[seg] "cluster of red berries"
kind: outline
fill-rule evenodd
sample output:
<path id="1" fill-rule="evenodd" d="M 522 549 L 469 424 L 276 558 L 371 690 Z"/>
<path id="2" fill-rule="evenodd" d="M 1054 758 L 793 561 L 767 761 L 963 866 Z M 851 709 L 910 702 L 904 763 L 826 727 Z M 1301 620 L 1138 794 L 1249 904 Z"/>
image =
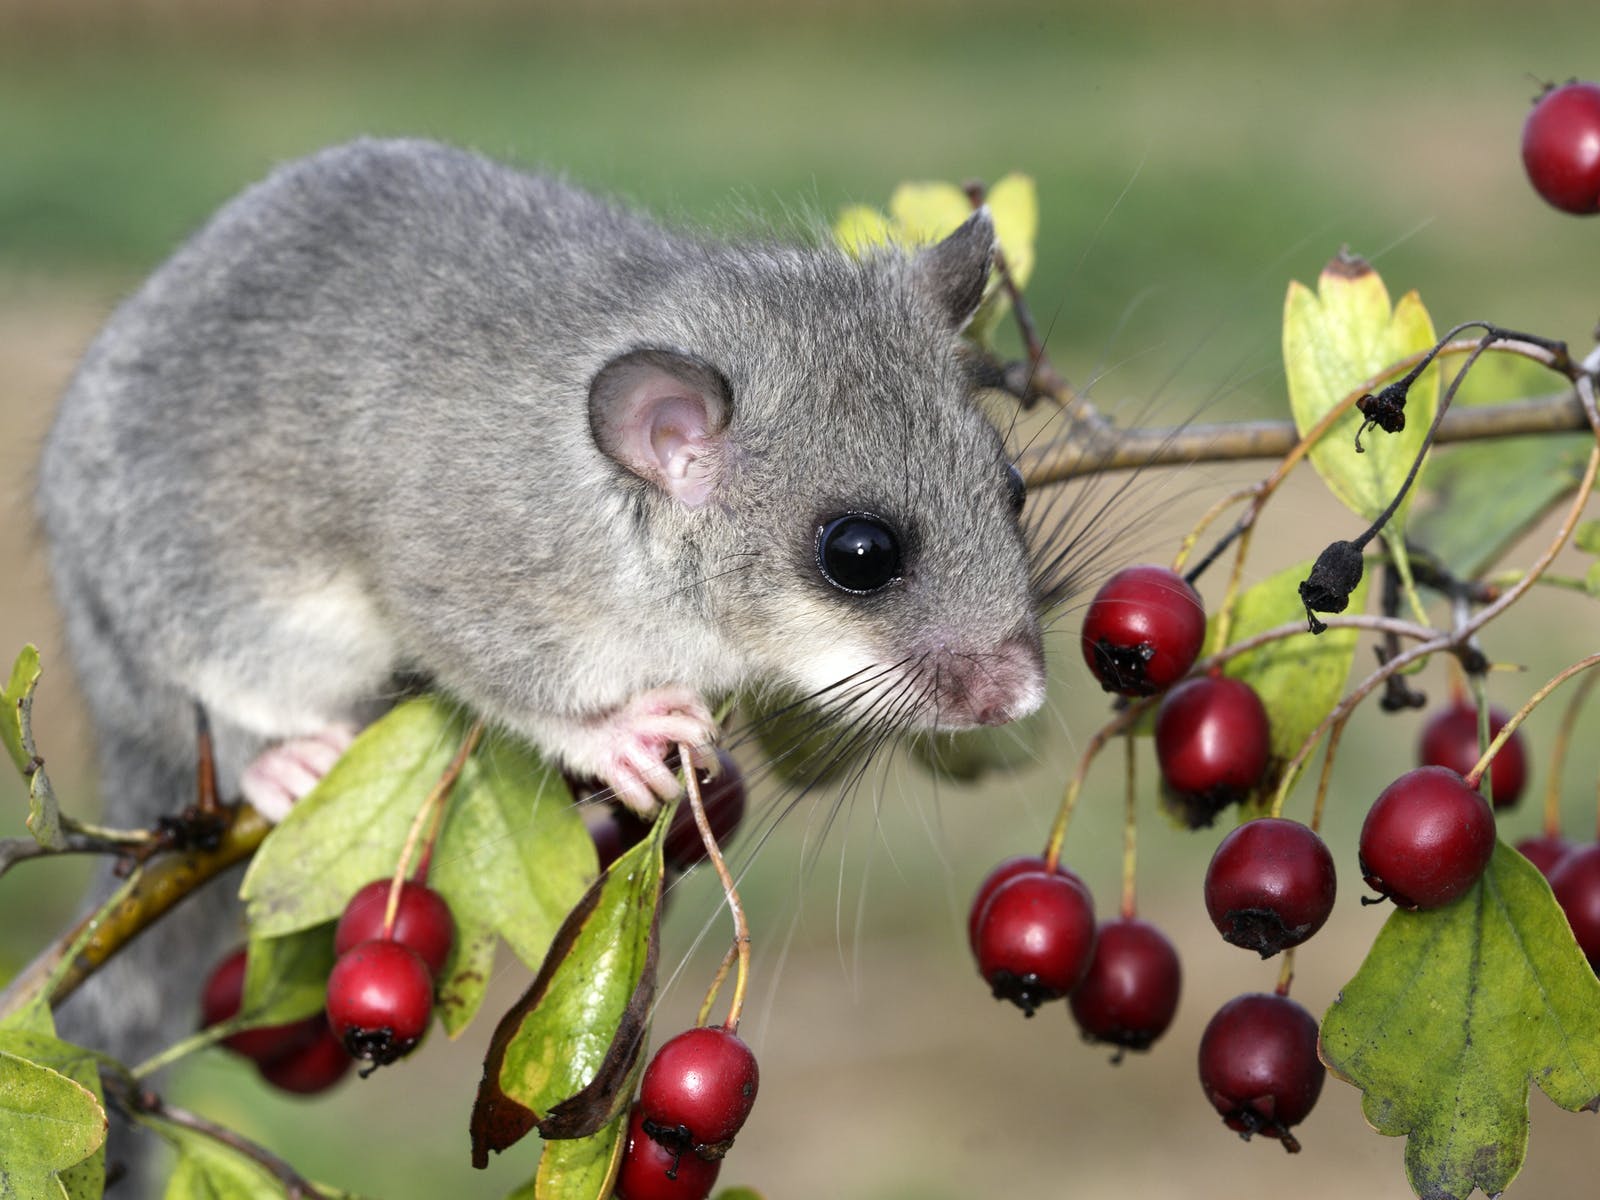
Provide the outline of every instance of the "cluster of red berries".
<path id="1" fill-rule="evenodd" d="M 738 829 L 746 811 L 746 788 L 739 768 L 730 755 L 718 749 L 719 772 L 713 779 L 704 772 L 697 773 L 708 822 L 719 845 L 725 845 Z M 583 804 L 581 811 L 597 851 L 601 871 L 644 838 L 651 826 L 618 804 Z M 685 872 L 708 857 L 689 805 L 679 804 L 666 835 L 662 849 L 667 867 Z M 592 789 L 580 781 L 576 788 L 581 798 Z"/>
<path id="2" fill-rule="evenodd" d="M 336 1085 L 356 1059 L 383 1066 L 413 1051 L 425 1032 L 432 1017 L 435 979 L 442 972 L 454 940 L 454 921 L 443 898 L 422 883 L 403 882 L 393 926 L 385 933 L 384 920 L 392 880 L 380 879 L 363 886 L 347 904 L 335 931 L 336 962 L 329 976 L 325 1012 L 287 1025 L 254 1028 L 228 1036 L 221 1044 L 255 1062 L 263 1078 L 284 1090 L 311 1095 Z M 247 953 L 241 948 L 223 959 L 202 987 L 202 1025 L 207 1026 L 232 1018 L 240 1009 Z"/>
<path id="3" fill-rule="evenodd" d="M 1145 565 L 1120 570 L 1101 588 L 1088 608 L 1082 632 L 1082 647 L 1088 667 L 1106 690 L 1134 698 L 1166 692 L 1156 715 L 1155 746 L 1163 783 L 1174 805 L 1192 828 L 1211 824 L 1220 811 L 1245 797 L 1263 778 L 1269 761 L 1270 733 L 1266 711 L 1254 689 L 1242 681 L 1214 674 L 1183 680 L 1200 653 L 1207 627 L 1202 600 L 1188 582 L 1167 568 Z"/>
<path id="4" fill-rule="evenodd" d="M 625 1147 L 614 1192 L 618 1200 L 705 1200 L 714 1185 L 723 1159 L 754 1105 L 759 1079 L 755 1057 L 742 1040 L 725 1027 L 694 1027 L 661 1045 L 642 1076 L 639 1096 L 630 1113 Z"/>

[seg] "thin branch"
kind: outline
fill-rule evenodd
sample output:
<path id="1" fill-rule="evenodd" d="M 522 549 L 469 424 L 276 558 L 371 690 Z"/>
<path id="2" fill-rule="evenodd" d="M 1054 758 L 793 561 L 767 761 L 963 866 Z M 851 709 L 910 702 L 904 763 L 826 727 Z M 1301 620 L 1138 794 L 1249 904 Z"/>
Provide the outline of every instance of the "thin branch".
<path id="1" fill-rule="evenodd" d="M 182 1108 L 168 1104 L 154 1092 L 140 1089 L 109 1073 L 103 1076 L 106 1095 L 109 1101 L 132 1119 L 163 1123 L 200 1135 L 232 1150 L 253 1162 L 282 1184 L 285 1196 L 292 1200 L 314 1200 L 325 1195 L 317 1186 L 302 1176 L 287 1162 L 258 1144 L 227 1128 Z"/>
<path id="2" fill-rule="evenodd" d="M 127 856 L 141 844 L 129 840 L 131 834 L 111 837 L 85 832 L 72 831 L 63 833 L 62 845 L 55 848 L 47 847 L 28 837 L 0 839 L 0 876 L 17 863 L 37 858 L 65 854 L 96 854 L 114 856 Z"/>
<path id="3" fill-rule="evenodd" d="M 1118 429 L 1101 419 L 1098 428 L 1084 429 L 1081 422 L 1060 439 L 1024 451 L 1016 461 L 1028 487 L 1040 487 L 1098 473 L 1201 462 L 1247 461 L 1283 458 L 1301 440 L 1291 420 L 1269 420 Z M 1579 395 L 1567 393 L 1494 405 L 1452 409 L 1441 423 L 1435 443 L 1458 443 L 1515 436 L 1579 432 L 1589 427 Z"/>

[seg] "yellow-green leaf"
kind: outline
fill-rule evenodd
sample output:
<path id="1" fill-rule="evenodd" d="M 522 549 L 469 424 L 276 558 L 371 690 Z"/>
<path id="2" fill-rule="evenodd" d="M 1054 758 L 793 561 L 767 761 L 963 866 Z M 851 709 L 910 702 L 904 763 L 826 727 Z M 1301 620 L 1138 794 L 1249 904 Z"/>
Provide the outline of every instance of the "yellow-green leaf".
<path id="1" fill-rule="evenodd" d="M 957 228 L 972 214 L 973 206 L 965 191 L 953 184 L 942 182 L 906 183 L 899 185 L 891 196 L 889 211 L 894 223 L 897 238 L 904 246 L 913 247 L 939 241 Z"/>
<path id="2" fill-rule="evenodd" d="M 1460 900 L 1432 912 L 1393 912 L 1364 963 L 1329 1010 L 1321 1027 L 1321 1056 L 1335 1074 L 1361 1089 L 1365 1118 L 1381 1133 L 1408 1138 L 1404 1162 L 1413 1188 L 1424 1200 L 1466 1200 L 1476 1187 L 1492 1197 L 1507 1189 L 1522 1165 L 1527 1143 L 1529 1086 L 1534 1081 L 1558 1105 L 1572 1111 L 1600 1106 L 1600 983 L 1577 946 L 1543 876 L 1523 857 L 1500 842 L 1482 880 Z"/>
<path id="3" fill-rule="evenodd" d="M 1283 350 L 1292 416 L 1302 436 L 1346 396 L 1385 367 L 1430 348 L 1436 340 L 1431 319 L 1415 292 L 1407 293 L 1393 308 L 1383 280 L 1363 260 L 1340 257 L 1329 263 L 1320 276 L 1316 294 L 1297 282 L 1291 282 L 1284 307 Z M 1438 364 L 1431 365 L 1410 388 L 1405 404 L 1405 428 L 1391 435 L 1372 428 L 1362 437 L 1365 453 L 1355 451 L 1355 436 L 1363 417 L 1354 407 L 1341 416 L 1310 451 L 1311 463 L 1339 500 L 1368 522 L 1374 520 L 1395 497 L 1423 444 L 1437 408 L 1439 388 Z M 1391 542 L 1402 535 L 1407 497 L 1384 531 Z"/>
<path id="4" fill-rule="evenodd" d="M 997 181 L 987 194 L 986 200 L 993 216 L 997 238 L 1013 280 L 1019 289 L 1024 288 L 1031 277 L 1035 261 L 1035 248 L 1038 226 L 1038 206 L 1036 185 L 1031 177 L 1018 173 L 1012 173 Z"/>
<path id="5" fill-rule="evenodd" d="M 3 693 L 3 709 L 0 713 L 0 743 L 4 744 L 18 771 L 28 772 L 33 762 L 33 754 L 27 732 L 32 695 L 41 673 L 39 654 L 36 646 L 29 644 L 24 646 L 13 665 Z"/>
<path id="6" fill-rule="evenodd" d="M 533 1200 L 602 1200 L 611 1194 L 625 1146 L 625 1135 L 628 1118 L 625 1110 L 598 1132 L 585 1138 L 545 1141 L 533 1187 Z"/>
<path id="7" fill-rule="evenodd" d="M 893 235 L 888 218 L 880 211 L 864 205 L 853 205 L 842 210 L 835 222 L 833 231 L 836 241 L 848 253 L 857 257 L 890 246 L 893 241 Z"/>
<path id="8" fill-rule="evenodd" d="M 8 1051 L 0 1050 L 0 1187 L 0 1196 L 29 1200 L 42 1197 L 59 1200 L 68 1195 L 60 1175 L 92 1157 L 103 1145 L 107 1127 L 105 1111 L 93 1092 L 61 1072 Z"/>
<path id="9" fill-rule="evenodd" d="M 246 1027 L 289 1023 L 320 1012 L 325 1004 L 327 980 L 334 964 L 333 924 L 326 923 L 307 930 L 275 937 L 253 937 L 249 943 L 240 1014 L 248 1020 Z"/>
<path id="10" fill-rule="evenodd" d="M 1224 665 L 1225 674 L 1249 683 L 1261 699 L 1269 718 L 1270 752 L 1267 773 L 1252 798 L 1240 807 L 1243 820 L 1259 815 L 1275 794 L 1287 764 L 1315 728 L 1338 703 L 1350 672 L 1360 632 L 1354 629 L 1330 629 L 1318 636 L 1305 631 L 1237 656 Z M 1304 606 L 1298 594 L 1298 584 L 1310 574 L 1310 561 L 1281 570 L 1238 596 L 1229 637 L 1233 645 L 1281 625 L 1304 621 Z M 1365 576 L 1350 597 L 1349 614 L 1359 613 L 1364 607 L 1368 580 Z"/>
<path id="11" fill-rule="evenodd" d="M 89 1092 L 102 1108 L 104 1104 L 98 1057 L 90 1051 L 57 1039 L 46 1008 L 44 1025 L 34 1021 L 22 1026 L 9 1025 L 0 1032 L 0 1050 L 56 1071 Z M 105 1148 L 103 1143 L 88 1157 L 56 1174 L 55 1183 L 69 1200 L 98 1200 L 104 1191 L 105 1169 Z M 0 1154 L 0 1170 L 3 1170 L 4 1156 Z M 59 1193 L 47 1191 L 53 1198 Z"/>

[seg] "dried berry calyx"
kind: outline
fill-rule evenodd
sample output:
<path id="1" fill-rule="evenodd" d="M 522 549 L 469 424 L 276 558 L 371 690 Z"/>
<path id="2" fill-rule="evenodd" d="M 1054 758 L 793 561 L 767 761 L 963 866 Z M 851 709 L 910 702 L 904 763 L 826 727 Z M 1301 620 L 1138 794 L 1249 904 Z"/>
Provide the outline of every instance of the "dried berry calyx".
<path id="1" fill-rule="evenodd" d="M 1355 436 L 1355 448 L 1358 453 L 1364 452 L 1360 437 L 1375 425 L 1386 433 L 1397 433 L 1405 429 L 1405 402 L 1411 380 L 1410 376 L 1403 380 L 1386 386 L 1375 395 L 1369 393 L 1356 401 L 1356 406 L 1364 418 Z"/>
<path id="2" fill-rule="evenodd" d="M 1327 625 L 1315 617 L 1317 612 L 1336 614 L 1346 610 L 1350 595 L 1360 583 L 1364 572 L 1362 545 L 1349 541 L 1337 541 L 1332 543 L 1319 555 L 1308 578 L 1299 585 L 1299 593 L 1305 607 L 1310 631 L 1314 634 L 1325 632 Z"/>

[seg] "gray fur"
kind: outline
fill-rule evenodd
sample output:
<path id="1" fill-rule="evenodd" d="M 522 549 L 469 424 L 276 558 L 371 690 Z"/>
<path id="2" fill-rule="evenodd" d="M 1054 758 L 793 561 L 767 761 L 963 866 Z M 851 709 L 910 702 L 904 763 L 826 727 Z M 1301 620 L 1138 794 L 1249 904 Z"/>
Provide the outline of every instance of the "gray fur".
<path id="1" fill-rule="evenodd" d="M 954 678 L 1010 637 L 1036 661 L 1039 635 L 999 437 L 971 401 L 954 334 L 976 299 L 993 241 L 985 216 L 937 251 L 853 260 L 835 249 L 724 243 L 673 232 L 561 183 L 424 141 L 358 141 L 285 166 L 228 204 L 121 307 L 92 346 L 64 398 L 43 459 L 39 499 L 72 650 L 95 715 L 112 820 L 144 822 L 183 803 L 192 773 L 194 700 L 204 702 L 217 733 L 223 788 L 266 743 L 379 711 L 397 673 L 418 673 L 560 758 L 571 725 L 649 688 L 676 683 L 713 696 L 763 680 L 816 688 L 819 654 L 842 645 L 865 648 L 880 663 L 929 659 Z M 601 453 L 588 427 L 589 383 L 616 356 L 647 346 L 692 355 L 725 377 L 733 400 L 712 501 L 690 512 Z M 850 509 L 891 518 L 907 535 L 909 569 L 902 583 L 871 597 L 844 596 L 819 578 L 813 556 L 818 519 Z M 938 715 L 934 695 L 916 723 L 970 724 Z"/>

